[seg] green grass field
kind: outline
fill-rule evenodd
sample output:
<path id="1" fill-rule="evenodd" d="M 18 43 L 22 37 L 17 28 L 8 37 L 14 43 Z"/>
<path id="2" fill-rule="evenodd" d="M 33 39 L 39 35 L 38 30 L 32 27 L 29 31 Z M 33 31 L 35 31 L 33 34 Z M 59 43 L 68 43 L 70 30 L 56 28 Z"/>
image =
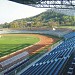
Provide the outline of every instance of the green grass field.
<path id="1" fill-rule="evenodd" d="M 6 35 L 0 35 L 0 57 L 4 56 L 11 53 L 26 47 L 31 45 L 39 41 L 40 39 L 34 36 L 27 36 L 23 34 L 6 34 L 8 35 L 4 34 Z"/>

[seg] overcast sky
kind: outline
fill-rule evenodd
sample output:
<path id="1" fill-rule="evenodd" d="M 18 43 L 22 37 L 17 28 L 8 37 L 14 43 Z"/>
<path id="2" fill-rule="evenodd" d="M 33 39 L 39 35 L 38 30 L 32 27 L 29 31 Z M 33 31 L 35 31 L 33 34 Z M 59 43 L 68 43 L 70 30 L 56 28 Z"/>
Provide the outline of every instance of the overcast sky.
<path id="1" fill-rule="evenodd" d="M 0 23 L 9 22 L 14 21 L 12 20 L 24 18 L 36 15 L 42 12 L 43 12 L 47 10 L 43 8 L 37 8 L 25 5 L 13 2 L 6 0 L 0 0 Z"/>

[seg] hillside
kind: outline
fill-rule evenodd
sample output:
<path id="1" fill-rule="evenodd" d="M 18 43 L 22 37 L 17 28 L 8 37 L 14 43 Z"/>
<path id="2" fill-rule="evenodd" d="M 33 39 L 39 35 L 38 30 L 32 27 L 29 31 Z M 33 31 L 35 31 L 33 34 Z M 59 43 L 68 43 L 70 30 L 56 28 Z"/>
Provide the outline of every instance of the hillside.
<path id="1" fill-rule="evenodd" d="M 10 23 L 6 23 L 1 26 L 4 28 L 20 28 L 33 27 L 48 27 L 46 28 L 51 27 L 55 27 L 60 25 L 63 26 L 63 25 L 66 26 L 74 26 L 75 24 L 74 18 L 75 18 L 74 16 L 68 16 L 63 14 L 57 13 L 53 11 L 49 10 L 47 10 L 47 11 L 33 17 L 26 18 L 14 20 L 14 21 Z"/>

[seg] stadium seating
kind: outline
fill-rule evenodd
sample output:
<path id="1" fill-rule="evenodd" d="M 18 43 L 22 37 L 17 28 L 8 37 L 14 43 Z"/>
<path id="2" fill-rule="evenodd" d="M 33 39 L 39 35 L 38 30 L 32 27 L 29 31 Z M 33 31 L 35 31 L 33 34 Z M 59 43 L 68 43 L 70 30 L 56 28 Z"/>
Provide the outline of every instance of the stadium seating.
<path id="1" fill-rule="evenodd" d="M 69 68 L 68 69 L 67 74 L 70 75 L 75 75 L 75 55 L 74 57 Z"/>
<path id="2" fill-rule="evenodd" d="M 74 51 L 75 38 L 74 35 L 75 37 L 75 32 L 71 32 L 73 33 L 70 33 L 64 36 L 64 38 L 66 38 L 70 40 L 66 40 L 56 48 L 49 53 L 45 55 L 42 59 L 35 63 L 21 74 L 22 75 L 60 75 L 60 73 L 68 59 L 69 59 L 71 55 Z M 75 64 L 75 63 L 73 63 L 71 64 Z"/>
<path id="3" fill-rule="evenodd" d="M 65 35 L 64 36 L 65 39 L 69 39 L 70 38 L 75 37 L 75 32 L 70 32 L 69 34 Z"/>

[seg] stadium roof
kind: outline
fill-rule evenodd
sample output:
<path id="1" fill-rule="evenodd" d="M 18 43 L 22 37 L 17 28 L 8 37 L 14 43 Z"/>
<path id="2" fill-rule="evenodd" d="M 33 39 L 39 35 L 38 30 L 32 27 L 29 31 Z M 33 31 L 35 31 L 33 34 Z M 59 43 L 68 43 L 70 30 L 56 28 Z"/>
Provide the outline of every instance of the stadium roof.
<path id="1" fill-rule="evenodd" d="M 10 0 L 8 1 L 12 1 L 23 4 L 35 7 L 46 8 L 52 8 L 65 9 L 74 9 L 75 11 L 75 0 Z"/>

